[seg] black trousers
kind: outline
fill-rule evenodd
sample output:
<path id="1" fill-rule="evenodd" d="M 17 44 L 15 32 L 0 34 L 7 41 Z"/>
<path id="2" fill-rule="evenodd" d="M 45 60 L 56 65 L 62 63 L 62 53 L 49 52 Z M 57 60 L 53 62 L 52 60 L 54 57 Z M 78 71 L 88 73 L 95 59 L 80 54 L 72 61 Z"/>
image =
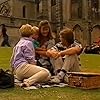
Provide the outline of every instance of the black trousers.
<path id="1" fill-rule="evenodd" d="M 9 48 L 10 46 L 10 45 L 8 41 L 8 38 L 4 38 L 3 42 L 2 42 L 1 46 L 6 46 L 6 44 Z"/>

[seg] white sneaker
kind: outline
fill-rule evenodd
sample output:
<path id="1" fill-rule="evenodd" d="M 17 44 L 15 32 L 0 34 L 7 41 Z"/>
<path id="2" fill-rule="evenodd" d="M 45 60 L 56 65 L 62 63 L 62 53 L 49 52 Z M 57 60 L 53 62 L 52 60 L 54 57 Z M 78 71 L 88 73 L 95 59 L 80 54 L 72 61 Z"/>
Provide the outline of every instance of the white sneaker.
<path id="1" fill-rule="evenodd" d="M 64 76 L 64 83 L 67 83 L 68 85 L 69 80 L 68 76 L 69 77 L 67 74 Z"/>
<path id="2" fill-rule="evenodd" d="M 61 82 L 61 80 L 59 76 L 53 76 L 50 81 L 50 83 L 56 83 L 57 84 Z"/>
<path id="3" fill-rule="evenodd" d="M 32 86 L 28 87 L 24 87 L 25 91 L 26 90 L 38 89 L 36 86 Z"/>

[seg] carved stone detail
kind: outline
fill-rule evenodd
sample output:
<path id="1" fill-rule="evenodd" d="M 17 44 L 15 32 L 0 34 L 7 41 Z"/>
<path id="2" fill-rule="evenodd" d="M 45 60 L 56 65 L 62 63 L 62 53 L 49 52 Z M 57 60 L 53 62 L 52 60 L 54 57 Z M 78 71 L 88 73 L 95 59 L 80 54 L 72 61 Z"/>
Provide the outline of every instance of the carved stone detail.
<path id="1" fill-rule="evenodd" d="M 3 2 L 5 3 L 0 4 L 0 14 L 5 16 L 9 16 L 10 14 L 11 7 L 10 6 L 8 2 Z"/>

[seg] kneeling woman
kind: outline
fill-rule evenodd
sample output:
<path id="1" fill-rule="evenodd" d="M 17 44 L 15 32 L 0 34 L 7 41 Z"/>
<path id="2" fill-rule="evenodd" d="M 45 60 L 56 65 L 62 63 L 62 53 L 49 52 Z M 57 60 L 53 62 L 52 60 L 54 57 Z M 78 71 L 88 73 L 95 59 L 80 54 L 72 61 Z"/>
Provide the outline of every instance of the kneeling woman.
<path id="1" fill-rule="evenodd" d="M 11 59 L 11 64 L 18 79 L 18 80 L 22 80 L 23 82 L 22 86 L 27 86 L 25 87 L 33 85 L 37 83 L 43 82 L 49 80 L 50 76 L 50 74 L 48 70 L 39 66 L 36 65 L 35 54 L 35 50 L 33 46 L 33 42 L 32 44 L 33 40 L 32 37 L 34 33 L 34 32 L 31 25 L 27 24 L 26 25 L 22 25 L 22 26 L 19 30 L 21 34 L 21 38 L 20 40 L 13 49 L 13 53 Z"/>

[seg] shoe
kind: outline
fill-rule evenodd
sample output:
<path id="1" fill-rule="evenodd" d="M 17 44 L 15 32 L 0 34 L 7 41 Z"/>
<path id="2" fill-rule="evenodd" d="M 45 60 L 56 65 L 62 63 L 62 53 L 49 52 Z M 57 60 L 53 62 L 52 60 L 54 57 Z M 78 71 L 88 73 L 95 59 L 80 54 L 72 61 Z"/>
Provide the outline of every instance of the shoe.
<path id="1" fill-rule="evenodd" d="M 51 77 L 51 78 L 49 82 L 52 83 L 58 84 L 63 80 L 58 76 L 55 76 Z"/>
<path id="2" fill-rule="evenodd" d="M 24 87 L 25 90 L 28 90 L 39 89 L 35 86 L 32 86 L 28 87 Z"/>
<path id="3" fill-rule="evenodd" d="M 65 81 L 63 82 L 68 84 L 69 82 L 69 76 L 67 74 L 65 75 L 63 80 Z"/>
<path id="4" fill-rule="evenodd" d="M 20 85 L 21 89 L 23 87 L 27 87 L 26 84 L 22 83 Z"/>
<path id="5" fill-rule="evenodd" d="M 27 83 L 21 83 L 20 85 L 21 89 L 23 87 L 27 87 L 31 86 Z"/>

